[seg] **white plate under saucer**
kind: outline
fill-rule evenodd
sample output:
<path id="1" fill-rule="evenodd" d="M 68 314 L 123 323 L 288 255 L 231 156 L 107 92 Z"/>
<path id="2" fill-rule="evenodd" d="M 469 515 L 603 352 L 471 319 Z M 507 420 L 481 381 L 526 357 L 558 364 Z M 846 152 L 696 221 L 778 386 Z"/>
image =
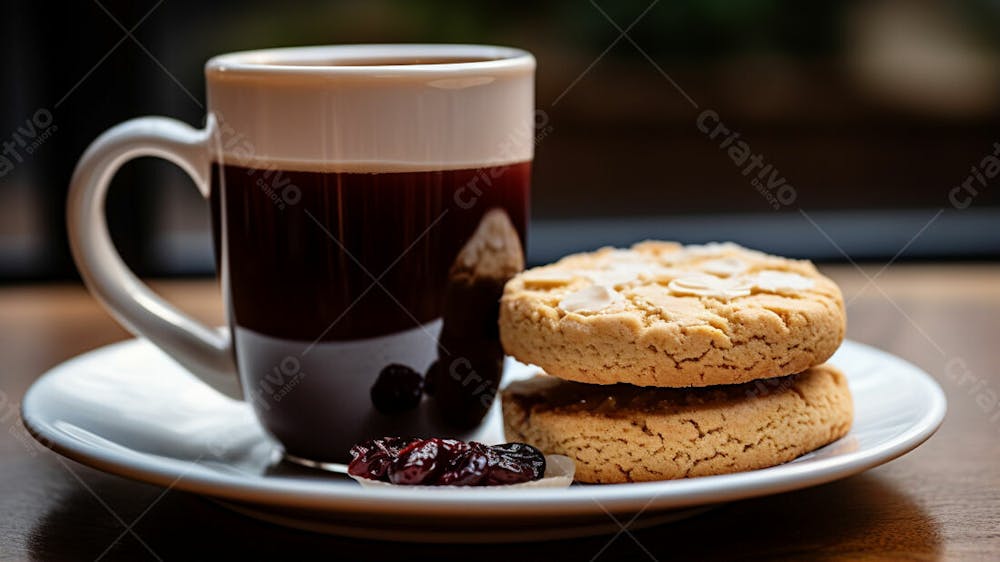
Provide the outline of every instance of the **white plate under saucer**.
<path id="1" fill-rule="evenodd" d="M 943 391 L 928 374 L 892 355 L 855 342 L 846 341 L 831 361 L 847 374 L 855 403 L 855 425 L 845 438 L 789 463 L 771 468 L 736 474 L 660 482 L 607 485 L 578 485 L 557 489 L 363 489 L 350 478 L 275 462 L 279 451 L 258 425 L 248 405 L 222 396 L 201 383 L 145 340 L 130 340 L 85 353 L 50 370 L 30 388 L 24 400 L 22 414 L 27 428 L 42 442 L 60 454 L 109 473 L 206 496 L 248 515 L 289 526 L 362 538 L 438 542 L 506 541 L 572 537 L 618 531 L 618 526 L 607 514 L 643 514 L 633 525 L 653 525 L 686 516 L 713 504 L 812 486 L 855 474 L 893 459 L 920 445 L 938 429 L 947 408 Z M 487 442 L 502 442 L 499 412 L 495 405 L 477 438 Z M 533 374 L 532 368 L 512 362 L 507 367 L 508 381 Z"/>

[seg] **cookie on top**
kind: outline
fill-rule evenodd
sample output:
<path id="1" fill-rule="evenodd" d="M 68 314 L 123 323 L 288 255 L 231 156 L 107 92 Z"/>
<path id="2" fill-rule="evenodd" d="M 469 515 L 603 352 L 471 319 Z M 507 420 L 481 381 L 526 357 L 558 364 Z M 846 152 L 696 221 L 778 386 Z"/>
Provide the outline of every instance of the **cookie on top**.
<path id="1" fill-rule="evenodd" d="M 741 383 L 802 372 L 827 360 L 841 344 L 847 324 L 842 295 L 836 284 L 819 273 L 811 262 L 773 256 L 729 243 L 683 246 L 677 243 L 646 241 L 627 249 L 609 248 L 568 256 L 554 263 L 525 271 L 507 282 L 501 300 L 499 325 L 504 349 L 518 360 L 540 366 L 548 374 L 568 380 L 597 384 L 629 383 L 638 386 L 691 387 Z"/>

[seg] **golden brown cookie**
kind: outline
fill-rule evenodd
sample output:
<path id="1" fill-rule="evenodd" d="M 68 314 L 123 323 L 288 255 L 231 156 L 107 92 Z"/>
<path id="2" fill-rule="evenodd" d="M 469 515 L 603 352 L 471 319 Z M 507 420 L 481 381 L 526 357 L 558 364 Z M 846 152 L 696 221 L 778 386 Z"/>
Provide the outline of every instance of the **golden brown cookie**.
<path id="1" fill-rule="evenodd" d="M 667 242 L 643 242 L 627 250 L 606 248 L 590 253 L 571 255 L 551 265 L 529 269 L 507 282 L 500 306 L 501 340 L 505 351 L 521 361 L 541 366 L 547 373 L 565 379 L 598 384 L 629 383 L 642 386 L 678 387 L 732 384 L 796 373 L 826 361 L 843 341 L 846 319 L 841 291 L 832 281 L 818 273 L 812 263 L 773 256 L 726 243 L 687 247 Z"/>
<path id="2" fill-rule="evenodd" d="M 779 465 L 843 437 L 852 426 L 853 404 L 844 375 L 830 365 L 821 365 L 796 375 L 736 385 L 691 389 L 646 388 L 629 385 L 587 385 L 544 375 L 511 384 L 501 393 L 506 439 L 530 444 L 547 454 L 563 454 L 576 460 L 576 480 L 589 483 L 617 483 L 662 480 L 739 472 Z"/>

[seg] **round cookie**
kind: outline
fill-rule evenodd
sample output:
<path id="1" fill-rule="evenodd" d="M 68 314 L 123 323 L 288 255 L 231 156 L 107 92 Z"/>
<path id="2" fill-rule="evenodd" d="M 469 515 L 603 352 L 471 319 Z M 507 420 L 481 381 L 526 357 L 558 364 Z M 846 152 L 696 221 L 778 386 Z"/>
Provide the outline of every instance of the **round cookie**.
<path id="1" fill-rule="evenodd" d="M 590 253 L 571 255 L 551 265 L 534 268 L 517 275 L 506 284 L 500 308 L 501 341 L 506 352 L 521 361 L 531 363 L 560 378 L 596 384 L 628 383 L 642 386 L 681 387 L 732 384 L 797 373 L 827 360 L 842 342 L 847 324 L 842 295 L 835 283 L 818 273 L 812 263 L 768 255 L 729 243 L 688 246 L 667 242 L 642 242 L 627 250 L 606 248 Z"/>
<path id="2" fill-rule="evenodd" d="M 503 391 L 502 400 L 506 440 L 529 443 L 547 454 L 563 454 L 576 460 L 576 480 L 589 483 L 617 483 L 662 480 L 740 472 L 778 465 L 843 437 L 852 424 L 853 406 L 845 376 L 830 365 L 821 365 L 797 375 L 742 384 L 693 389 L 646 388 L 629 385 L 587 385 L 544 375 L 511 384 Z"/>

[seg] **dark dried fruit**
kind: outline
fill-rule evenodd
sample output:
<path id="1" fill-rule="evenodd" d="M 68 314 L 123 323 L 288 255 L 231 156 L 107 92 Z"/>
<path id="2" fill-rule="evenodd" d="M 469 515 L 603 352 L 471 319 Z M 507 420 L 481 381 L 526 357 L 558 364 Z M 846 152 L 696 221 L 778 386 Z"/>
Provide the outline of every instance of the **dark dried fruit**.
<path id="1" fill-rule="evenodd" d="M 353 475 L 372 479 L 381 480 L 385 478 L 386 472 L 390 464 L 398 455 L 400 451 L 415 440 L 411 438 L 386 437 L 381 439 L 372 439 L 353 446 L 350 451 L 352 460 L 348 466 L 348 472 Z"/>
<path id="2" fill-rule="evenodd" d="M 494 454 L 490 460 L 488 481 L 492 484 L 507 484 L 523 482 L 541 478 L 544 474 L 546 467 L 546 462 L 543 454 L 537 449 L 530 445 L 523 443 L 507 443 L 489 447 Z"/>
<path id="3" fill-rule="evenodd" d="M 422 394 L 423 377 L 411 368 L 400 364 L 391 364 L 382 369 L 370 391 L 371 400 L 375 408 L 380 412 L 386 414 L 391 414 L 413 409 L 419 404 Z"/>
<path id="4" fill-rule="evenodd" d="M 446 464 L 454 455 L 469 447 L 468 445 L 457 440 L 434 438 L 417 440 L 400 451 L 387 470 L 389 481 L 394 484 L 411 485 L 432 484 L 436 482 L 439 473 L 443 471 Z"/>
<path id="5" fill-rule="evenodd" d="M 541 452 L 527 444 L 511 443 L 490 447 L 476 442 L 465 443 L 457 440 L 436 438 L 414 439 L 388 437 L 364 442 L 351 449 L 352 460 L 348 471 L 352 475 L 404 485 L 440 485 L 471 486 L 521 483 L 542 478 L 545 471 L 545 460 Z"/>
<path id="6" fill-rule="evenodd" d="M 471 442 L 468 449 L 455 455 L 448 463 L 438 479 L 438 484 L 444 485 L 467 486 L 478 485 L 488 477 L 486 471 L 489 464 L 490 456 L 489 448 L 481 443 Z"/>

